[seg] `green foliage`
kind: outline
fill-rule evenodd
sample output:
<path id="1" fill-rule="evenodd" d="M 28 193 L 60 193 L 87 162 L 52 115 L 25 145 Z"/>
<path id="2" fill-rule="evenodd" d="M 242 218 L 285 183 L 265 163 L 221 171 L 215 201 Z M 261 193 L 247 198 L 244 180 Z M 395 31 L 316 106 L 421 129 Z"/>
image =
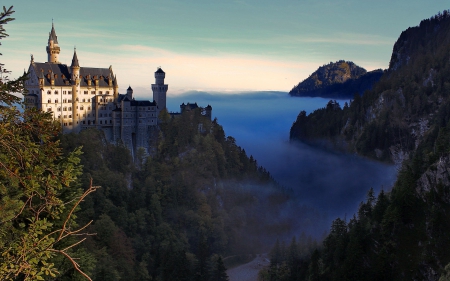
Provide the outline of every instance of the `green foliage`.
<path id="1" fill-rule="evenodd" d="M 5 75 L 0 81 L 0 251 L 0 280 L 42 280 L 56 277 L 68 269 L 67 265 L 55 266 L 65 258 L 71 263 L 70 267 L 88 278 L 74 261 L 73 247 L 81 241 L 73 237 L 83 229 L 76 230 L 75 216 L 74 212 L 79 203 L 86 195 L 95 190 L 92 186 L 83 194 L 76 184 L 77 177 L 81 174 L 80 159 L 80 149 L 76 148 L 64 156 L 58 140 L 59 127 L 48 114 L 32 109 L 19 110 L 16 106 L 22 106 L 19 98 L 12 93 L 23 93 L 26 74 L 15 80 L 10 80 Z M 4 38 L 6 34 L 3 25 L 14 19 L 9 16 L 13 13 L 12 7 L 0 13 L 0 38 Z M 2 64 L 2 72 L 7 73 Z"/>
<path id="2" fill-rule="evenodd" d="M 263 249 L 267 243 L 261 233 L 272 236 L 278 229 L 277 224 L 286 224 L 271 218 L 277 216 L 289 197 L 288 192 L 276 184 L 266 170 L 258 166 L 253 157 L 248 157 L 243 149 L 236 145 L 234 138 L 225 136 L 223 129 L 216 120 L 211 121 L 194 109 L 174 118 L 162 115 L 163 120 L 158 134 L 157 149 L 149 156 L 136 162 L 131 161 L 131 154 L 120 145 L 107 144 L 101 131 L 85 130 L 76 135 L 61 135 L 61 143 L 67 153 L 82 145 L 83 183 L 93 176 L 102 188 L 84 200 L 81 211 L 77 215 L 80 222 L 96 221 L 88 230 L 97 234 L 86 241 L 85 248 L 97 261 L 92 271 L 92 280 L 104 280 L 105 276 L 111 280 L 226 280 L 225 269 L 221 256 L 247 255 Z"/>

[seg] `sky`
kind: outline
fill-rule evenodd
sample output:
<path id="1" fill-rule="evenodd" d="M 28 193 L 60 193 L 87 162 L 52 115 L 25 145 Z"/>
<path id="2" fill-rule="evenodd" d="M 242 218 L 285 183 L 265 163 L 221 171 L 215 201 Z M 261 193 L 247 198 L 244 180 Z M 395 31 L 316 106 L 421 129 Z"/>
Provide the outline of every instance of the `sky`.
<path id="1" fill-rule="evenodd" d="M 352 61 L 368 70 L 387 68 L 394 43 L 402 31 L 439 12 L 450 7 L 446 0 L 398 0 L 394 1 L 342 0 L 282 0 L 278 1 L 256 0 L 166 0 L 162 1 L 144 0 L 113 0 L 41 1 L 15 0 L 2 5 L 14 5 L 16 20 L 4 26 L 11 37 L 2 40 L 1 61 L 12 72 L 11 77 L 19 77 L 28 68 L 31 53 L 37 62 L 44 62 L 48 59 L 45 49 L 53 19 L 61 50 L 60 59 L 62 63 L 70 64 L 75 46 L 81 66 L 98 67 L 108 67 L 112 65 L 119 82 L 119 91 L 123 93 L 130 84 L 138 96 L 149 94 L 154 80 L 153 72 L 160 66 L 166 73 L 166 81 L 169 85 L 169 96 L 191 90 L 210 91 L 261 91 L 265 90 L 288 91 L 322 65 L 339 60 Z"/>

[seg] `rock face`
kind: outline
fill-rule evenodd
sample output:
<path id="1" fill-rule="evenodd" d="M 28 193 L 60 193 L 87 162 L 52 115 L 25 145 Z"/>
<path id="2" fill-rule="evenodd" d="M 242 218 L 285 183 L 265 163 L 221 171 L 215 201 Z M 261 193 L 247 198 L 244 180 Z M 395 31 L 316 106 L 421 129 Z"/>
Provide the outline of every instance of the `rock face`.
<path id="1" fill-rule="evenodd" d="M 309 115 L 299 115 L 291 130 L 291 139 L 309 140 L 327 140 L 337 143 L 346 142 L 348 150 L 356 153 L 400 165 L 406 159 L 419 149 L 424 141 L 429 142 L 436 136 L 436 132 L 447 122 L 450 110 L 450 51 L 450 12 L 446 12 L 422 21 L 420 25 L 403 31 L 394 45 L 389 67 L 371 90 L 366 92 L 362 97 L 355 96 L 350 104 L 333 110 L 319 109 Z M 347 62 L 341 61 L 335 64 L 321 67 L 312 75 L 293 89 L 290 95 L 301 95 L 307 93 L 320 93 L 326 89 L 361 79 L 368 74 L 353 67 Z M 338 79 L 329 73 L 341 73 L 342 78 Z M 344 83 L 338 83 L 347 79 Z"/>
<path id="2" fill-rule="evenodd" d="M 383 73 L 383 70 L 376 70 L 368 73 L 364 68 L 358 66 L 352 62 L 340 60 L 334 63 L 330 62 L 329 64 L 320 67 L 306 79 L 293 88 L 289 93 L 292 96 L 309 96 L 316 97 L 339 98 L 352 98 L 355 93 L 363 94 L 366 90 L 371 89 L 374 83 L 378 81 Z"/>
<path id="3" fill-rule="evenodd" d="M 425 173 L 421 176 L 417 183 L 417 187 L 416 188 L 417 194 L 422 195 L 426 194 L 432 190 L 440 186 L 450 187 L 450 155 L 447 155 L 440 157 L 438 161 L 429 167 Z M 440 197 L 442 201 L 443 199 L 446 203 L 450 203 L 450 193 L 446 192 L 444 198 Z"/>

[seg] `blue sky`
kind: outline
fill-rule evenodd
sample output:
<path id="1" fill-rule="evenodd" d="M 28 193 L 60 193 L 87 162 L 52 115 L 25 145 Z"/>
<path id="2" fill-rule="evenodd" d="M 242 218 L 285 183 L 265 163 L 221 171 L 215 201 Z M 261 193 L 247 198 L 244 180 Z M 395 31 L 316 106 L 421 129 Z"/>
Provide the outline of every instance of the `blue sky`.
<path id="1" fill-rule="evenodd" d="M 251 0 L 141 1 L 136 0 L 122 1 L 117 0 L 37 1 L 15 0 L 4 5 L 14 5 L 16 20 L 5 26 L 10 37 L 2 41 L 1 52 L 3 56 L 1 60 L 16 78 L 28 66 L 31 53 L 37 61 L 46 61 L 45 48 L 53 17 L 61 50 L 60 61 L 69 65 L 76 45 L 80 66 L 103 67 L 112 66 L 117 75 L 121 92 L 131 85 L 137 94 L 150 92 L 150 84 L 154 82 L 153 73 L 159 65 L 166 71 L 166 81 L 169 85 L 169 95 L 189 90 L 211 90 L 226 91 L 271 90 L 288 91 L 320 66 L 336 60 L 350 60 L 367 69 L 387 68 L 393 45 L 401 32 L 409 27 L 418 25 L 420 21 L 450 7 L 446 1 L 399 0 L 395 1 L 337 0 L 283 0 L 279 1 Z"/>

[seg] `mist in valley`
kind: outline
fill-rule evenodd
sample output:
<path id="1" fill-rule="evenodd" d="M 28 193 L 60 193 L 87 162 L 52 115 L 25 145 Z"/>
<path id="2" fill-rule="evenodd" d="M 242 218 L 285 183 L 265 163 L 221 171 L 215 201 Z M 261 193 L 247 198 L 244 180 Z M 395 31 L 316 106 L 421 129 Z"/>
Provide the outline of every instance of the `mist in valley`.
<path id="1" fill-rule="evenodd" d="M 244 148 L 248 156 L 252 155 L 260 165 L 267 169 L 276 181 L 287 190 L 291 199 L 278 210 L 276 215 L 266 217 L 274 227 L 272 238 L 276 235 L 286 238 L 304 232 L 319 238 L 329 229 L 331 221 L 338 217 L 350 219 L 356 211 L 361 201 L 365 200 L 368 190 L 372 187 L 378 193 L 381 189 L 390 190 L 396 176 L 396 167 L 376 162 L 356 156 L 323 149 L 298 142 L 289 142 L 289 131 L 299 112 L 304 109 L 307 113 L 326 105 L 329 99 L 291 97 L 285 92 L 210 93 L 204 92 L 188 92 L 180 95 L 168 96 L 167 105 L 170 112 L 178 112 L 180 103 L 195 102 L 200 106 L 212 105 L 213 115 L 224 128 L 226 135 L 234 137 L 237 144 Z M 241 185 L 255 194 L 262 202 L 268 193 L 251 185 Z M 346 101 L 337 101 L 342 105 Z"/>

